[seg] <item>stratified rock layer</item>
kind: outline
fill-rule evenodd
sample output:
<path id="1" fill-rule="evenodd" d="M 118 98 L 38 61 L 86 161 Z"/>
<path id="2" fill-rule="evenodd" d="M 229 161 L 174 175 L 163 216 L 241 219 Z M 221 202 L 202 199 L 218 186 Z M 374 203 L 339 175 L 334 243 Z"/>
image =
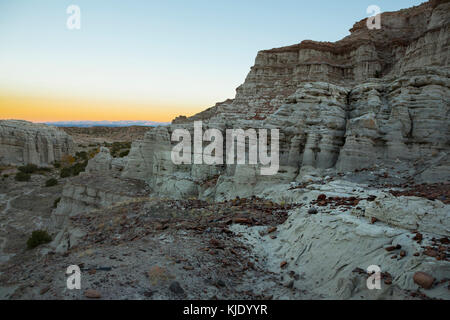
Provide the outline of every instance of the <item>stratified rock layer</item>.
<path id="1" fill-rule="evenodd" d="M 55 127 L 23 121 L 15 120 L 0 120 L 0 164 L 7 165 L 16 165 L 33 164 L 41 166 L 48 165 L 55 161 L 59 161 L 65 155 L 74 153 L 74 146 L 72 138 L 64 132 Z"/>
<path id="2" fill-rule="evenodd" d="M 140 141 L 133 144 L 123 176 L 147 180 L 155 192 L 173 197 L 197 196 L 219 199 L 236 196 L 248 196 L 265 185 L 277 182 L 302 181 L 311 171 L 333 169 L 343 172 L 404 161 L 410 163 L 421 160 L 432 164 L 450 153 L 450 58 L 450 1 L 430 1 L 419 6 L 390 13 L 383 13 L 381 17 L 382 26 L 381 30 L 368 30 L 365 19 L 354 25 L 349 36 L 335 43 L 306 41 L 296 45 L 259 52 L 246 80 L 237 90 L 235 99 L 222 102 L 190 118 L 180 116 L 167 128 L 153 129 Z M 216 128 L 223 131 L 229 128 L 280 129 L 280 169 L 277 175 L 265 178 L 258 174 L 258 166 L 228 164 L 217 166 L 196 165 L 176 166 L 171 162 L 170 151 L 174 143 L 169 140 L 175 128 L 184 128 L 193 131 L 193 121 L 203 121 L 203 128 Z M 416 178 L 424 181 L 447 181 L 450 177 L 449 167 L 440 160 L 439 168 L 431 166 Z"/>

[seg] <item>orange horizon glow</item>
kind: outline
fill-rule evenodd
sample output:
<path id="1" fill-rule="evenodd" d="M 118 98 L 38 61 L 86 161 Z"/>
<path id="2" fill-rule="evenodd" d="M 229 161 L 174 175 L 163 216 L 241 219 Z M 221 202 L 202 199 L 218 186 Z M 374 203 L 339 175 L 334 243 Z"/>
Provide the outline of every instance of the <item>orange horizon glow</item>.
<path id="1" fill-rule="evenodd" d="M 146 121 L 169 122 L 179 115 L 183 115 L 190 116 L 207 108 L 208 107 L 185 103 L 157 102 L 149 102 L 112 100 L 97 98 L 64 97 L 48 96 L 28 95 L 6 92 L 0 92 L 0 119 L 10 119 L 25 120 L 33 122 L 79 121 Z"/>

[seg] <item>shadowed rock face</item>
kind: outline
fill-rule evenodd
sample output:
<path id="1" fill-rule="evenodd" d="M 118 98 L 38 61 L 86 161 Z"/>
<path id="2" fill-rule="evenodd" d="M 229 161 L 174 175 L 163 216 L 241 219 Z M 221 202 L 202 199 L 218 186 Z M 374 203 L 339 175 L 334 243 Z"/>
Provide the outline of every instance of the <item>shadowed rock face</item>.
<path id="1" fill-rule="evenodd" d="M 36 165 L 43 166 L 48 165 L 55 161 L 59 161 L 63 156 L 74 152 L 74 146 L 72 138 L 64 132 L 56 128 L 40 124 L 35 124 L 27 121 L 11 120 L 0 120 L 0 164 L 7 165 L 22 165 L 31 163 Z"/>
<path id="2" fill-rule="evenodd" d="M 381 30 L 368 30 L 365 19 L 355 24 L 349 36 L 335 43 L 307 41 L 292 46 L 260 51 L 244 83 L 237 90 L 235 99 L 222 102 L 190 118 L 178 117 L 171 126 L 163 129 L 154 129 L 132 147 L 123 175 L 147 180 L 158 190 L 175 190 L 164 184 L 177 185 L 175 194 L 180 196 L 200 194 L 205 191 L 193 184 L 219 176 L 218 186 L 229 178 L 246 184 L 256 184 L 266 181 L 298 181 L 309 168 L 349 171 L 397 161 L 413 162 L 420 159 L 429 161 L 450 151 L 450 82 L 449 77 L 450 1 L 430 1 L 419 6 L 381 15 Z M 174 129 L 183 127 L 192 130 L 192 122 L 202 120 L 204 128 L 217 128 L 223 130 L 229 128 L 280 128 L 280 171 L 276 176 L 268 178 L 258 177 L 250 166 L 225 165 L 214 168 L 196 165 L 188 167 L 174 166 L 170 160 L 170 136 Z M 448 170 L 444 170 L 443 178 L 450 176 Z M 441 168 L 448 168 L 447 164 L 441 164 Z M 164 181 L 157 180 L 164 175 Z"/>

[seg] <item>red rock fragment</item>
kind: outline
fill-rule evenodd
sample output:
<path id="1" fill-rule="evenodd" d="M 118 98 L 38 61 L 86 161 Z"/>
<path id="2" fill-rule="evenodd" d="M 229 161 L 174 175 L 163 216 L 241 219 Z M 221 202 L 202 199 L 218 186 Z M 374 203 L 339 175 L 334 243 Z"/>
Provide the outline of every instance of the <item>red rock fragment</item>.
<path id="1" fill-rule="evenodd" d="M 413 277 L 414 282 L 420 286 L 425 289 L 429 289 L 432 287 L 434 280 L 434 278 L 428 274 L 423 272 L 416 272 Z"/>
<path id="2" fill-rule="evenodd" d="M 429 248 L 427 249 L 423 252 L 423 253 L 428 256 L 433 257 L 437 257 L 439 256 L 439 252 L 433 249 Z"/>
<path id="3" fill-rule="evenodd" d="M 233 221 L 234 223 L 243 224 L 252 224 L 252 223 L 251 219 L 247 218 L 234 218 Z"/>
<path id="4" fill-rule="evenodd" d="M 284 261 L 280 263 L 280 268 L 285 268 L 287 265 L 287 261 Z"/>
<path id="5" fill-rule="evenodd" d="M 101 298 L 101 294 L 97 290 L 91 289 L 89 289 L 84 292 L 85 297 L 93 299 L 97 299 Z"/>
<path id="6" fill-rule="evenodd" d="M 417 232 L 415 236 L 414 238 L 413 236 L 413 240 L 418 242 L 420 243 L 423 239 L 423 235 L 421 233 Z"/>
<path id="7" fill-rule="evenodd" d="M 273 227 L 271 228 L 266 232 L 269 234 L 274 232 L 277 231 L 277 227 Z"/>
<path id="8" fill-rule="evenodd" d="M 42 295 L 48 292 L 51 288 L 48 286 L 46 287 L 44 287 L 44 288 L 40 290 L 40 294 Z"/>

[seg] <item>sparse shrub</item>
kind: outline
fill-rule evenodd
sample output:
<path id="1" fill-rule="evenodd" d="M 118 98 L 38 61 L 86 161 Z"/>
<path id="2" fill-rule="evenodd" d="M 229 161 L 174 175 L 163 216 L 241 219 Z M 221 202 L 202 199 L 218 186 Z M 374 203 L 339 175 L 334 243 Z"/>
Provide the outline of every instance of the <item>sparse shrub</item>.
<path id="1" fill-rule="evenodd" d="M 65 178 L 70 177 L 72 173 L 71 168 L 72 167 L 66 167 L 61 170 L 60 175 L 61 178 Z"/>
<path id="2" fill-rule="evenodd" d="M 53 164 L 54 167 L 58 169 L 61 167 L 61 163 L 57 161 L 56 160 Z"/>
<path id="3" fill-rule="evenodd" d="M 45 167 L 38 167 L 37 165 L 31 164 L 26 164 L 28 165 L 18 167 L 18 170 L 23 173 L 30 174 L 40 173 L 47 172 L 51 171 L 51 168 Z"/>
<path id="4" fill-rule="evenodd" d="M 77 152 L 75 156 L 78 159 L 84 160 L 88 160 L 88 155 L 86 151 L 80 151 L 82 152 Z"/>
<path id="5" fill-rule="evenodd" d="M 57 208 L 58 203 L 60 202 L 61 198 L 60 197 L 56 199 L 55 200 L 53 204 L 53 208 Z"/>
<path id="6" fill-rule="evenodd" d="M 377 78 L 381 78 L 381 71 L 377 70 L 376 70 L 374 75 L 376 79 Z"/>
<path id="7" fill-rule="evenodd" d="M 131 142 L 113 142 L 115 143 L 104 145 L 110 149 L 110 151 L 111 155 L 116 158 L 117 157 L 123 157 L 121 154 L 124 152 L 129 151 L 129 150 L 131 147 Z"/>
<path id="8" fill-rule="evenodd" d="M 86 161 L 82 162 L 83 163 L 78 163 L 73 166 L 72 167 L 72 175 L 75 176 L 79 175 L 79 173 L 84 172 L 86 167 L 88 163 L 87 159 Z"/>
<path id="9" fill-rule="evenodd" d="M 95 155 L 99 153 L 100 152 L 100 148 L 95 148 L 97 149 L 92 149 L 89 151 L 88 158 L 91 159 L 95 157 Z"/>
<path id="10" fill-rule="evenodd" d="M 33 231 L 31 236 L 30 237 L 27 241 L 27 245 L 28 249 L 32 249 L 35 248 L 40 245 L 43 244 L 51 242 L 52 239 L 50 235 L 44 230 L 35 230 L 37 231 Z"/>
<path id="11" fill-rule="evenodd" d="M 73 166 L 63 168 L 60 173 L 61 178 L 66 178 L 72 176 L 76 176 L 85 171 L 85 169 L 88 163 L 87 159 L 86 161 L 72 165 Z"/>
<path id="12" fill-rule="evenodd" d="M 48 180 L 47 180 L 45 184 L 46 187 L 51 187 L 57 185 L 58 183 L 57 179 L 53 178 L 52 178 Z"/>
<path id="13" fill-rule="evenodd" d="M 4 178 L 8 178 L 10 176 L 8 174 L 4 174 L 3 177 Z"/>
<path id="14" fill-rule="evenodd" d="M 15 180 L 18 181 L 22 182 L 26 182 L 30 181 L 31 177 L 30 174 L 22 172 L 18 172 L 15 177 Z"/>
<path id="15" fill-rule="evenodd" d="M 126 150 L 122 152 L 119 154 L 119 157 L 122 157 L 120 158 L 124 157 L 128 156 L 128 155 L 130 151 L 131 150 Z"/>
<path id="16" fill-rule="evenodd" d="M 27 164 L 27 165 L 19 167 L 18 168 L 19 171 L 26 174 L 31 174 L 37 172 L 39 168 L 35 165 L 33 164 Z"/>
<path id="17" fill-rule="evenodd" d="M 61 165 L 64 166 L 69 166 L 71 165 L 76 161 L 74 157 L 70 155 L 64 155 L 61 160 Z"/>

